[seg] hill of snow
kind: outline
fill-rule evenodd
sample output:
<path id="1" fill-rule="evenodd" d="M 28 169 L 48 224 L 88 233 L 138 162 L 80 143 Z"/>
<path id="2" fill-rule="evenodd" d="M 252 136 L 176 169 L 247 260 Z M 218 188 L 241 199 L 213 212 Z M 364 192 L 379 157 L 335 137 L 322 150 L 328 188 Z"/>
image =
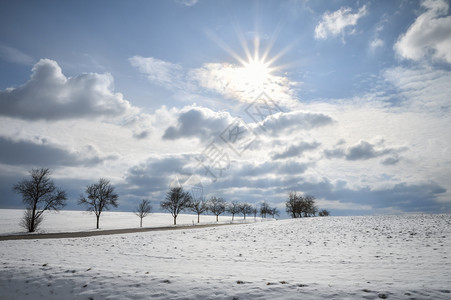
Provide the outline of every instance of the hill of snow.
<path id="1" fill-rule="evenodd" d="M 417 215 L 413 216 L 383 216 L 308 218 L 217 227 L 66 239 L 0 241 L 0 281 L 1 299 L 270 299 L 367 298 L 408 299 L 413 298 L 451 299 L 451 215 Z"/>

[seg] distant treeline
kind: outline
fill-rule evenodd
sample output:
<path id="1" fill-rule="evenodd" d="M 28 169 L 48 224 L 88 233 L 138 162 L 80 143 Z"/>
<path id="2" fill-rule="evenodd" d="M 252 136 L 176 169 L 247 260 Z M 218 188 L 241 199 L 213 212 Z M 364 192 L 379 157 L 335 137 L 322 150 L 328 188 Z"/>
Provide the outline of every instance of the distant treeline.
<path id="1" fill-rule="evenodd" d="M 270 216 L 274 218 L 280 215 L 279 210 L 266 202 L 256 205 L 235 201 L 227 202 L 223 197 L 211 196 L 208 200 L 204 197 L 194 197 L 181 187 L 171 187 L 160 204 L 161 208 L 172 214 L 175 226 L 178 214 L 184 211 L 191 211 L 197 214 L 199 223 L 201 214 L 211 213 L 215 215 L 217 222 L 220 215 L 226 212 L 232 214 L 232 222 L 236 214 L 242 214 L 245 220 L 250 214 L 256 218 L 258 214 L 263 218 Z M 59 210 L 66 205 L 67 197 L 66 192 L 56 187 L 50 176 L 50 168 L 37 168 L 30 171 L 30 178 L 25 178 L 13 186 L 13 190 L 21 195 L 26 209 L 20 225 L 30 232 L 35 232 L 43 219 L 43 213 L 47 210 Z M 118 207 L 118 197 L 108 179 L 101 178 L 98 182 L 87 186 L 84 194 L 80 196 L 78 203 L 86 206 L 88 211 L 93 212 L 96 216 L 96 228 L 98 229 L 102 211 L 107 210 L 112 206 Z M 303 196 L 294 192 L 290 192 L 286 205 L 286 212 L 293 218 L 310 217 L 317 216 L 328 216 L 329 212 L 325 210 L 318 211 L 315 201 L 315 197 L 308 195 Z M 140 219 L 140 226 L 142 226 L 142 221 L 152 210 L 149 199 L 143 199 L 134 212 Z"/>

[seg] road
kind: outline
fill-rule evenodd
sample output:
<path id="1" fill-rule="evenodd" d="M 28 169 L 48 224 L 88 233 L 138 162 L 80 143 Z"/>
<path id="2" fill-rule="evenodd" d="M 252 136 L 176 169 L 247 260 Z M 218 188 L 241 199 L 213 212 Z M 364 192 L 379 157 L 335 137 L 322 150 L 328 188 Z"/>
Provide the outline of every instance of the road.
<path id="1" fill-rule="evenodd" d="M 212 227 L 216 227 L 230 225 L 241 225 L 247 223 L 225 223 L 221 224 L 190 225 L 159 227 L 135 228 L 121 229 L 105 230 L 74 232 L 50 233 L 33 233 L 14 235 L 8 235 L 0 236 L 0 241 L 17 240 L 49 239 L 72 238 L 80 238 L 96 236 L 107 235 L 121 234 L 158 231 L 196 229 Z"/>

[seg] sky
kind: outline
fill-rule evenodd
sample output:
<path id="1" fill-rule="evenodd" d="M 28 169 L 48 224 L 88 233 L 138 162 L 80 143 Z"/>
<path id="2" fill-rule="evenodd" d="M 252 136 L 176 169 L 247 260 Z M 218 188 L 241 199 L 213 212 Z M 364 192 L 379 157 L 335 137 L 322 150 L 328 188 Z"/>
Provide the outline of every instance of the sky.
<path id="1" fill-rule="evenodd" d="M 104 178 L 109 179 L 119 196 L 119 210 L 130 211 L 143 199 L 151 199 L 155 212 L 169 188 L 179 184 L 196 196 L 219 196 L 226 200 L 258 204 L 265 201 L 279 208 L 283 217 L 288 194 L 292 191 L 315 196 L 318 207 L 329 210 L 332 215 L 451 213 L 451 117 L 451 25 L 450 2 L 442 0 L 410 1 L 215 1 L 211 0 L 97 1 L 14 1 L 1 1 L 0 8 L 0 208 L 23 208 L 20 195 L 13 193 L 12 187 L 33 168 L 49 167 L 56 185 L 68 192 L 68 209 L 82 209 L 76 202 L 88 185 Z"/>

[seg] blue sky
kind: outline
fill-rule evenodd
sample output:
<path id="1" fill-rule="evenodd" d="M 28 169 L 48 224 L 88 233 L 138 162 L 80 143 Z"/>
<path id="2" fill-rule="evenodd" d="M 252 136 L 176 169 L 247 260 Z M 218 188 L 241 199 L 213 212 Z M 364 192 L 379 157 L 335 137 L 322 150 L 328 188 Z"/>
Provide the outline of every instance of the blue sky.
<path id="1" fill-rule="evenodd" d="M 87 185 L 105 176 L 115 185 L 120 197 L 120 210 L 131 210 L 142 198 L 150 198 L 156 208 L 170 185 L 177 181 L 188 189 L 202 184 L 204 196 L 219 195 L 226 199 L 252 203 L 269 202 L 283 210 L 288 193 L 294 191 L 315 195 L 319 207 L 328 209 L 335 215 L 378 214 L 451 211 L 450 99 L 451 91 L 451 18 L 449 1 L 193 1 L 3 1 L 0 5 L 0 206 L 4 208 L 21 207 L 20 196 L 12 193 L 11 187 L 34 167 L 51 167 L 55 182 L 69 192 L 69 208 L 77 208 L 76 201 Z"/>

